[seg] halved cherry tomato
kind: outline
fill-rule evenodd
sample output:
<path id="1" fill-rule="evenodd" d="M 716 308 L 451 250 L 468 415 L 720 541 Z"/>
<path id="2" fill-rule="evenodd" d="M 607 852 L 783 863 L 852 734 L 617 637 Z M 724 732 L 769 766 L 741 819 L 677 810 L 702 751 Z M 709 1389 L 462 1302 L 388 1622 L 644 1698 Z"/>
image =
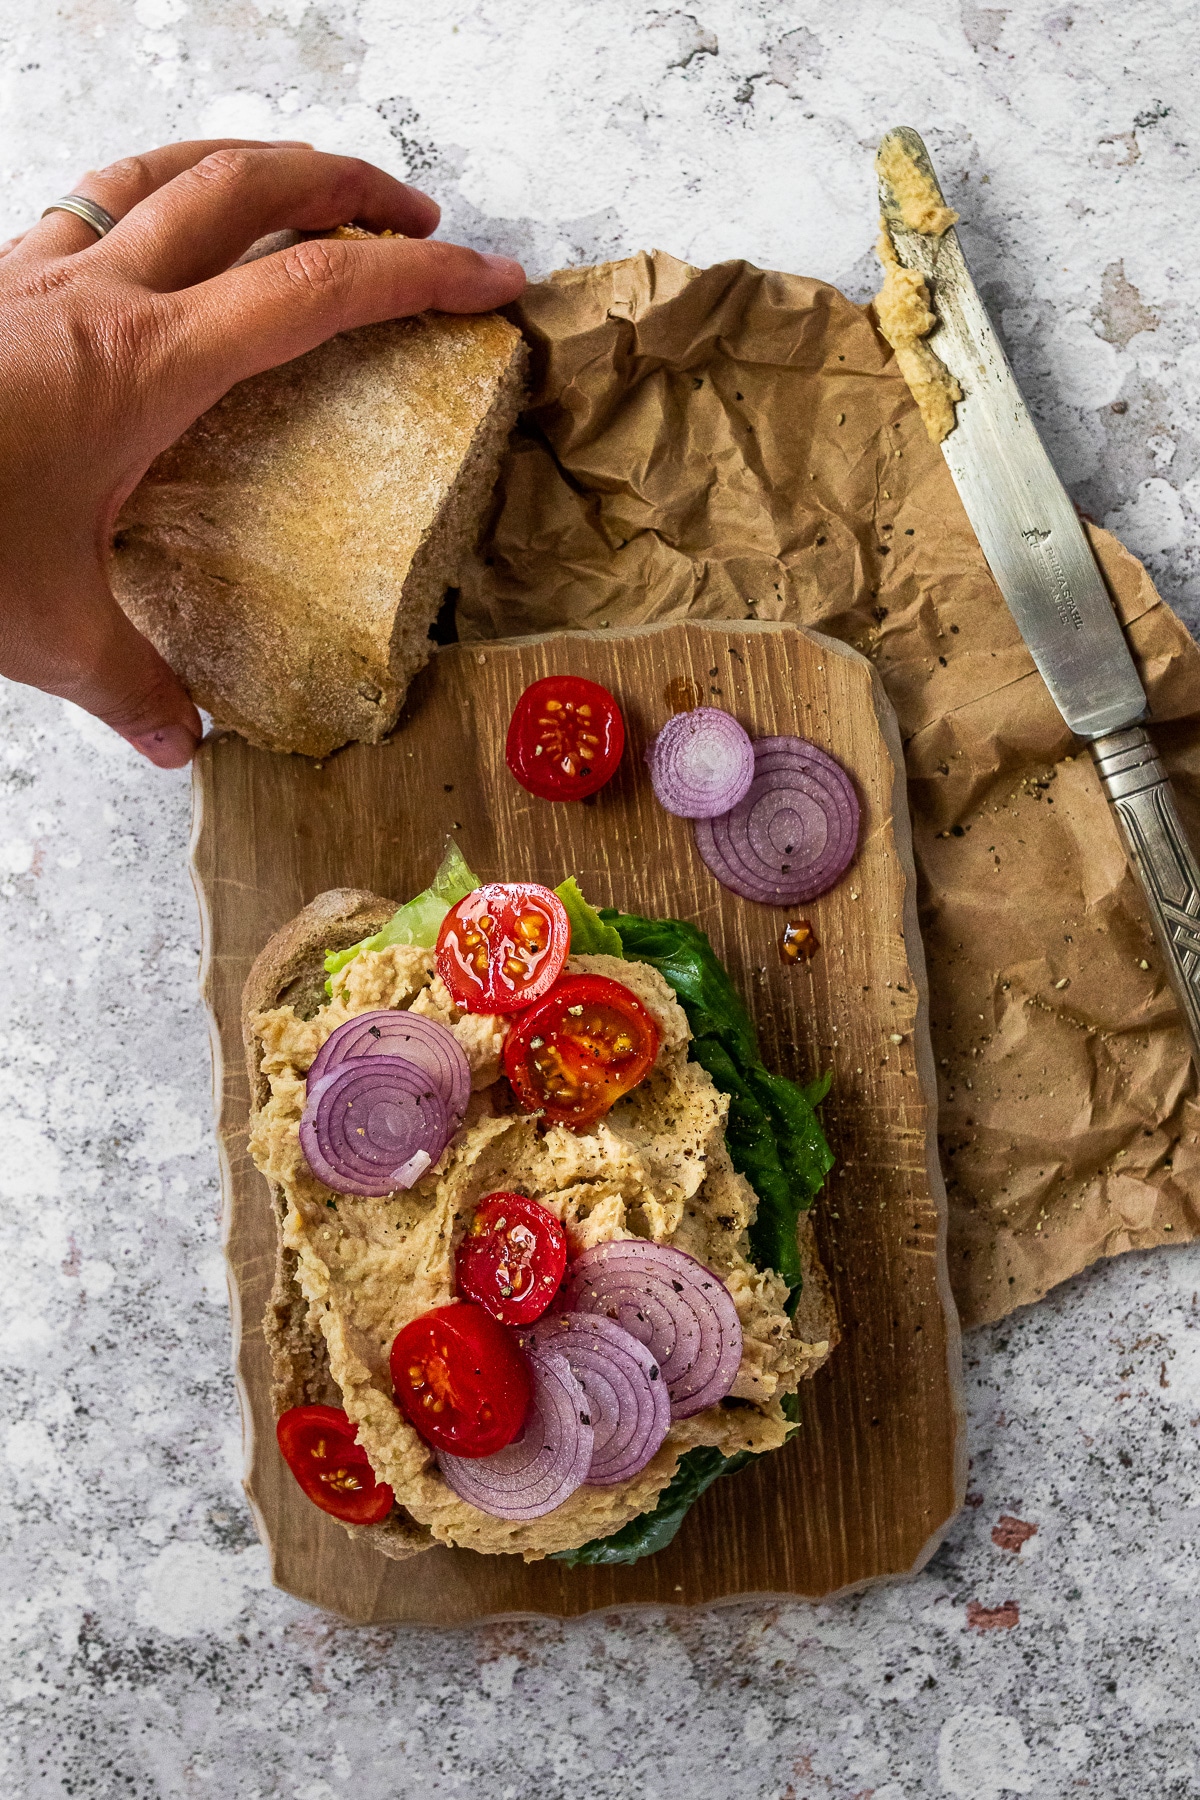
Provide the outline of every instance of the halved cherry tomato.
<path id="1" fill-rule="evenodd" d="M 392 1345 L 390 1363 L 396 1401 L 414 1427 L 433 1446 L 463 1457 L 486 1457 L 513 1441 L 522 1431 L 533 1394 L 526 1360 L 504 1328 L 483 1307 L 467 1303 L 446 1305 L 419 1316 L 399 1331 Z"/>
<path id="2" fill-rule="evenodd" d="M 277 1422 L 277 1441 L 288 1467 L 308 1498 L 323 1510 L 344 1521 L 363 1524 L 378 1523 L 386 1517 L 393 1504 L 393 1488 L 377 1480 L 366 1453 L 357 1440 L 357 1429 L 342 1409 L 321 1405 L 300 1405 L 287 1410 Z"/>
<path id="3" fill-rule="evenodd" d="M 528 791 L 546 800 L 580 800 L 598 791 L 614 774 L 624 749 L 625 731 L 622 715 L 612 695 L 602 685 L 576 676 L 553 676 L 535 682 L 523 693 L 512 715 L 506 741 L 506 760 L 511 773 Z"/>
<path id="4" fill-rule="evenodd" d="M 623 985 L 600 975 L 584 974 L 563 977 L 545 998 L 522 1014 L 505 1041 L 504 1070 L 523 1108 L 542 1111 L 549 1120 L 581 1129 L 593 1123 L 647 1074 L 657 1057 L 660 1035 L 656 1022 L 635 995 Z"/>
<path id="5" fill-rule="evenodd" d="M 451 908 L 441 925 L 436 948 L 436 969 L 459 1009 L 469 1012 L 508 1013 L 527 1006 L 547 992 L 560 973 L 570 945 L 570 923 L 564 906 L 554 891 L 537 884 L 486 883 Z"/>
<path id="6" fill-rule="evenodd" d="M 564 1277 L 568 1244 L 562 1225 L 546 1207 L 525 1196 L 510 1192 L 496 1192 L 481 1199 L 456 1255 L 456 1284 L 461 1295 L 480 1304 L 505 1325 L 521 1325 L 533 1322 L 547 1310 Z"/>

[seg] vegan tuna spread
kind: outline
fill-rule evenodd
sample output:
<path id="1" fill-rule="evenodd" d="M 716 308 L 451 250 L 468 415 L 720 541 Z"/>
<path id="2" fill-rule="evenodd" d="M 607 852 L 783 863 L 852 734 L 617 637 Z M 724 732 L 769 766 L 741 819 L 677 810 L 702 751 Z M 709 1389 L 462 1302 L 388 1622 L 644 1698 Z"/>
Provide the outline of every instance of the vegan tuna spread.
<path id="1" fill-rule="evenodd" d="M 955 426 L 955 404 L 962 399 L 961 387 L 925 340 L 937 322 L 925 281 L 919 272 L 900 265 L 888 225 L 884 218 L 876 250 L 884 271 L 884 284 L 874 300 L 880 330 L 896 354 L 897 363 L 915 399 L 931 440 L 939 444 Z M 899 135 L 893 132 L 883 139 L 876 160 L 877 173 L 890 186 L 901 222 L 907 228 L 927 236 L 940 236 L 958 220 L 958 214 L 944 203 L 930 175 L 918 164 Z"/>
<path id="2" fill-rule="evenodd" d="M 827 1357 L 835 1331 L 808 1342 L 793 1323 L 808 1205 L 832 1163 L 812 1106 L 824 1089 L 803 1092 L 761 1068 L 748 1018 L 703 935 L 687 924 L 593 912 L 572 880 L 554 891 L 530 883 L 479 885 L 452 846 L 435 884 L 371 939 L 328 958 L 327 1000 L 309 1017 L 289 1003 L 254 1012 L 248 1022 L 265 1088 L 251 1122 L 250 1153 L 275 1190 L 311 1330 L 322 1339 L 342 1404 L 285 1410 L 278 1430 L 285 1457 L 311 1498 L 351 1526 L 382 1522 L 396 1506 L 434 1539 L 483 1551 L 581 1557 L 654 1510 L 691 1458 L 718 1473 L 786 1442 L 798 1383 Z M 731 1094 L 759 1091 L 764 1135 L 735 1150 L 743 1168 L 762 1156 L 768 1207 L 738 1168 L 725 1135 Z M 654 960 L 668 962 L 687 1002 L 689 957 L 712 1013 L 703 1066 L 686 1010 Z"/>

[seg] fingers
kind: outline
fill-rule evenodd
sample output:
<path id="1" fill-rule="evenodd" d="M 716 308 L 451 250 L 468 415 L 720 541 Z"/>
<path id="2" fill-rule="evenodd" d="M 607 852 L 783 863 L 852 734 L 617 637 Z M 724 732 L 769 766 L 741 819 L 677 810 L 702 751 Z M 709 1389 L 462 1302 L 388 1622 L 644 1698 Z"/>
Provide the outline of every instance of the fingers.
<path id="1" fill-rule="evenodd" d="M 455 314 L 491 310 L 516 298 L 526 283 L 519 262 L 438 241 L 313 239 L 228 272 L 172 298 L 178 309 L 175 327 L 195 381 L 188 403 L 202 411 L 236 382 L 305 353 L 335 333 L 431 309 Z"/>
<path id="2" fill-rule="evenodd" d="M 273 148 L 263 140 L 186 140 L 127 157 L 99 171 L 87 171 L 69 191 L 95 201 L 118 220 L 154 192 L 209 155 L 225 150 Z M 52 212 L 21 236 L 25 251 L 47 256 L 70 254 L 97 244 L 97 235 L 85 222 L 68 213 Z"/>
<path id="3" fill-rule="evenodd" d="M 105 240 L 103 260 L 133 280 L 165 292 L 210 278 L 228 267 L 256 240 L 278 229 L 322 231 L 353 220 L 377 230 L 389 229 L 422 239 L 436 227 L 441 213 L 434 201 L 361 159 L 324 154 L 305 147 L 225 147 L 194 162 L 127 213 L 120 229 Z"/>
<path id="4" fill-rule="evenodd" d="M 19 602 L 9 607 L 0 623 L 0 669 L 6 676 L 68 699 L 103 720 L 159 768 L 176 768 L 189 761 L 203 733 L 199 713 L 174 672 L 119 608 L 99 567 L 72 582 L 68 555 L 66 576 L 57 564 L 35 573 Z"/>
<path id="5" fill-rule="evenodd" d="M 192 757 L 203 732 L 198 711 L 177 677 L 160 655 L 111 601 L 111 612 L 105 621 L 108 628 L 94 648 L 87 669 L 70 682 L 66 697 L 104 721 L 156 766 L 168 769 L 184 766 Z"/>

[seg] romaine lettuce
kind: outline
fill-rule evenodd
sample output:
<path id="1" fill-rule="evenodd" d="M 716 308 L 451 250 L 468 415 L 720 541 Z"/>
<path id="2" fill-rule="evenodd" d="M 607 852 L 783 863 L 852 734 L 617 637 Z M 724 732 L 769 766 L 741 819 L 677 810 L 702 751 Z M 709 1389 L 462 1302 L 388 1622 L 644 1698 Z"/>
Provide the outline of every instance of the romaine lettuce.
<path id="1" fill-rule="evenodd" d="M 445 853 L 431 886 L 400 907 L 378 933 L 344 949 L 327 953 L 323 964 L 330 978 L 364 949 L 377 950 L 395 944 L 432 948 L 436 943 L 441 924 L 450 907 L 480 885 L 479 878 L 470 870 L 453 838 L 447 838 Z M 326 990 L 331 993 L 331 981 L 327 980 Z"/>
<path id="2" fill-rule="evenodd" d="M 550 1554 L 553 1559 L 572 1566 L 630 1564 L 664 1549 L 674 1539 L 690 1506 L 721 1476 L 733 1473 L 751 1460 L 752 1452 L 739 1452 L 728 1458 L 713 1447 L 698 1447 L 682 1454 L 675 1474 L 661 1494 L 654 1510 L 636 1517 L 609 1537 L 592 1541 L 577 1548 Z"/>
<path id="3" fill-rule="evenodd" d="M 829 1090 L 830 1074 L 803 1088 L 767 1070 L 761 1062 L 751 1019 L 705 934 L 685 920 L 650 920 L 605 909 L 596 915 L 571 880 L 558 889 L 572 919 L 574 949 L 575 912 L 563 889 L 571 886 L 585 912 L 616 935 L 626 956 L 656 966 L 674 991 L 687 1016 L 693 1036 L 689 1052 L 731 1098 L 725 1139 L 734 1165 L 749 1180 L 760 1202 L 750 1233 L 751 1249 L 759 1267 L 772 1267 L 789 1283 L 794 1301 L 800 1296 L 801 1268 L 795 1236 L 799 1215 L 810 1206 L 834 1161 L 815 1110 Z M 674 1539 L 689 1508 L 714 1481 L 745 1466 L 752 1453 L 742 1451 L 728 1458 L 712 1447 L 687 1451 L 653 1511 L 640 1515 L 612 1535 L 551 1556 L 570 1566 L 631 1563 L 662 1550 Z M 784 1411 L 794 1429 L 800 1417 L 796 1395 L 787 1395 Z M 581 910 L 585 931 L 592 929 Z"/>
<path id="4" fill-rule="evenodd" d="M 625 953 L 621 937 L 618 931 L 604 921 L 598 911 L 590 905 L 580 890 L 575 876 L 559 884 L 555 891 L 567 912 L 571 927 L 570 953 L 577 955 L 605 954 L 623 958 Z"/>
<path id="5" fill-rule="evenodd" d="M 731 1096 L 726 1138 L 733 1165 L 749 1180 L 760 1200 L 756 1219 L 750 1230 L 751 1249 L 758 1266 L 774 1268 L 798 1294 L 802 1273 L 795 1235 L 799 1215 L 809 1207 L 835 1162 L 814 1109 L 828 1092 L 829 1075 L 803 1089 L 764 1068 L 749 1014 L 705 934 L 692 924 L 677 920 L 650 920 L 605 909 L 600 916 L 619 933 L 627 956 L 656 966 L 673 989 L 688 1019 L 693 1036 L 689 1054 L 706 1068 L 717 1086 Z"/>

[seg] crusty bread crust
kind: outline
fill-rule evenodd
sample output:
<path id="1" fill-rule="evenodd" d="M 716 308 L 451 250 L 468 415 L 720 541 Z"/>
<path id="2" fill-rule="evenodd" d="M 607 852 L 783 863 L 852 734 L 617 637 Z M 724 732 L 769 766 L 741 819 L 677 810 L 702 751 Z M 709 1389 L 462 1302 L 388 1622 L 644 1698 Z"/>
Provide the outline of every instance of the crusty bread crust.
<path id="1" fill-rule="evenodd" d="M 155 460 L 120 511 L 113 539 L 110 573 L 117 601 L 216 720 L 266 748 L 321 757 L 350 740 L 378 742 L 393 728 L 411 679 L 429 658 L 429 629 L 466 561 L 492 497 L 504 450 L 524 396 L 527 350 L 517 329 L 501 316 L 424 314 L 341 333 L 301 357 L 239 383 Z"/>
<path id="2" fill-rule="evenodd" d="M 317 897 L 269 940 L 252 967 L 243 990 L 242 1015 L 252 1107 L 258 1108 L 270 1095 L 261 1067 L 261 1043 L 252 1024 L 254 1014 L 290 1003 L 302 1017 L 314 1014 L 324 999 L 324 956 L 327 950 L 344 948 L 380 930 L 399 903 L 364 890 L 334 889 Z M 341 1394 L 331 1375 L 323 1335 L 309 1317 L 309 1308 L 296 1280 L 296 1257 L 282 1242 L 284 1203 L 280 1190 L 270 1187 L 279 1232 L 275 1283 L 263 1325 L 272 1364 L 272 1404 L 277 1418 L 292 1405 L 341 1403 Z M 831 1287 L 821 1261 L 809 1215 L 799 1220 L 798 1239 L 803 1275 L 801 1294 L 794 1320 L 798 1336 L 808 1344 L 827 1343 L 830 1353 L 841 1338 Z M 361 1537 L 390 1558 L 402 1559 L 434 1546 L 432 1534 L 397 1506 L 379 1526 L 343 1526 L 353 1538 Z"/>
<path id="3" fill-rule="evenodd" d="M 842 1339 L 836 1306 L 829 1278 L 820 1257 L 811 1215 L 806 1212 L 798 1221 L 797 1238 L 802 1274 L 801 1292 L 793 1317 L 793 1324 L 800 1339 L 809 1344 L 827 1343 L 828 1349 L 825 1357 L 811 1366 L 809 1373 L 815 1373 Z"/>
<path id="4" fill-rule="evenodd" d="M 303 1017 L 315 1012 L 324 999 L 324 956 L 327 950 L 344 948 L 378 931 L 395 912 L 397 903 L 363 890 L 335 889 L 319 896 L 270 939 L 251 968 L 242 995 L 243 1032 L 253 1107 L 258 1108 L 269 1095 L 268 1085 L 261 1071 L 261 1044 L 251 1024 L 255 1013 L 291 1003 Z M 307 1404 L 341 1405 L 341 1394 L 331 1375 L 323 1334 L 309 1319 L 309 1308 L 296 1280 L 296 1256 L 283 1242 L 284 1200 L 279 1188 L 270 1183 L 277 1228 L 276 1278 L 263 1323 L 272 1368 L 272 1405 L 277 1419 L 290 1407 Z M 352 1538 L 362 1538 L 387 1557 L 401 1560 L 434 1546 L 429 1528 L 416 1524 L 403 1509 L 395 1505 L 387 1518 L 378 1525 L 356 1526 L 339 1521 Z"/>

